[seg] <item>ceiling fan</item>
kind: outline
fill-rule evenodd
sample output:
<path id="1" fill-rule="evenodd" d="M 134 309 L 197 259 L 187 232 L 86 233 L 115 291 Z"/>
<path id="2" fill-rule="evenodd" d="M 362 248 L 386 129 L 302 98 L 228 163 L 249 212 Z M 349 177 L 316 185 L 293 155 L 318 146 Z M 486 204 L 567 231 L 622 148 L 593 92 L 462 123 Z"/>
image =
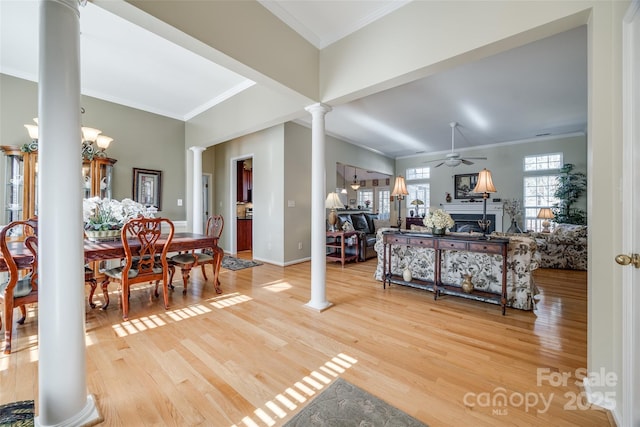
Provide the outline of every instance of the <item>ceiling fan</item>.
<path id="1" fill-rule="evenodd" d="M 433 167 L 438 167 L 444 164 L 450 167 L 455 167 L 463 163 L 467 165 L 472 165 L 473 163 L 468 159 L 481 160 L 486 160 L 486 157 L 468 157 L 462 158 L 459 153 L 454 151 L 454 141 L 455 129 L 458 125 L 457 122 L 451 122 L 450 126 L 452 130 L 451 143 L 451 152 L 446 155 L 444 159 L 439 159 L 428 161 L 426 163 L 439 161 L 442 162 Z"/>

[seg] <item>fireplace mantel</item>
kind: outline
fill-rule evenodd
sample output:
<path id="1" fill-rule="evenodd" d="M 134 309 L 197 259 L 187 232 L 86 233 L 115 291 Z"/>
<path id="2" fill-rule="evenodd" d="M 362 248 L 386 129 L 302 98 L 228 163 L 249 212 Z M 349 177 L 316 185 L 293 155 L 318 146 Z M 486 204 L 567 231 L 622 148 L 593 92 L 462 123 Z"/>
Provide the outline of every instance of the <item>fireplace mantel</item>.
<path id="1" fill-rule="evenodd" d="M 454 203 L 445 203 L 440 205 L 441 208 L 450 214 L 477 214 L 482 216 L 483 212 L 483 201 L 478 202 Z M 487 214 L 495 215 L 495 230 L 501 232 L 503 231 L 503 202 L 487 202 Z"/>

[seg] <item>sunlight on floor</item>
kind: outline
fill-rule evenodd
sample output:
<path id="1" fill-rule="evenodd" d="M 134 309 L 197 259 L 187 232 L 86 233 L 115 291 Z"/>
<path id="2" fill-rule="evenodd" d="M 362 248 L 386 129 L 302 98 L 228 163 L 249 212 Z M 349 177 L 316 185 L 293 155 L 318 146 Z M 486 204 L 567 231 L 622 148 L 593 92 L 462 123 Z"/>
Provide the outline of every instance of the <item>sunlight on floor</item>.
<path id="1" fill-rule="evenodd" d="M 290 283 L 279 280 L 274 282 L 265 284 L 263 287 L 268 290 L 274 292 L 280 292 L 291 289 L 293 287 Z"/>
<path id="2" fill-rule="evenodd" d="M 163 326 L 170 322 L 177 322 L 195 317 L 212 312 L 212 309 L 207 304 L 217 309 L 221 309 L 252 300 L 251 297 L 236 292 L 215 297 L 208 299 L 202 304 L 195 304 L 149 316 L 145 316 L 116 324 L 115 323 L 112 327 L 118 337 L 123 337 Z"/>
<path id="3" fill-rule="evenodd" d="M 357 359 L 342 353 L 341 353 L 326 362 L 316 370 L 295 383 L 292 387 L 288 387 L 284 392 L 274 396 L 273 400 L 268 401 L 264 404 L 264 408 L 257 408 L 252 415 L 245 416 L 239 423 L 230 426 L 235 427 L 245 426 L 247 427 L 272 426 L 276 424 L 274 417 L 278 419 L 282 419 L 297 409 L 299 405 L 304 403 L 313 396 L 329 385 L 333 380 L 357 363 Z"/>

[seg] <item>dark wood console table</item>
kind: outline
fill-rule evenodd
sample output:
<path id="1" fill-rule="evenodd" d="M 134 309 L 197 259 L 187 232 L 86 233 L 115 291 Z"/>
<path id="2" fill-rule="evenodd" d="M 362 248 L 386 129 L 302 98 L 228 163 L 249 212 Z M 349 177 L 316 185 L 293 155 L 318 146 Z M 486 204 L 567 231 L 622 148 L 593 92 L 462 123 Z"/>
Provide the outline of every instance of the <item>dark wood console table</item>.
<path id="1" fill-rule="evenodd" d="M 502 315 L 506 314 L 507 288 L 507 254 L 509 239 L 495 238 L 486 239 L 481 237 L 463 236 L 435 236 L 425 233 L 397 232 L 383 232 L 383 288 L 392 283 L 419 288 L 434 292 L 434 299 L 443 294 L 457 296 L 500 304 L 502 308 Z M 500 295 L 484 291 L 475 290 L 470 293 L 463 293 L 460 285 L 441 283 L 441 256 L 443 250 L 449 250 L 475 252 L 497 255 L 502 255 L 502 291 Z M 391 274 L 391 248 L 394 245 L 416 246 L 435 250 L 435 269 L 433 282 L 424 280 L 414 279 L 408 282 L 400 276 Z"/>

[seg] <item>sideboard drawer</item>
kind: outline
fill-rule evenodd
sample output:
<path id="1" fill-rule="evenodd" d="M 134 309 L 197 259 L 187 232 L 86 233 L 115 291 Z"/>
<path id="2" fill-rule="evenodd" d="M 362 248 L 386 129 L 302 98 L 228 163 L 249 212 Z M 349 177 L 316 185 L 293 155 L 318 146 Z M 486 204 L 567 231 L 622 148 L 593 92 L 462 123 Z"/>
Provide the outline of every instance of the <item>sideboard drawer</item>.
<path id="1" fill-rule="evenodd" d="M 398 244 L 402 245 L 403 244 L 407 244 L 409 239 L 408 238 L 403 236 L 389 235 L 384 235 L 384 240 L 382 241 L 386 244 Z"/>
<path id="2" fill-rule="evenodd" d="M 471 251 L 489 253 L 498 254 L 502 254 L 502 245 L 496 244 L 492 244 L 484 242 L 485 243 L 469 243 L 469 250 Z"/>
<path id="3" fill-rule="evenodd" d="M 432 238 L 422 238 L 414 236 L 409 239 L 410 244 L 413 246 L 417 246 L 427 248 L 434 248 L 435 246 L 435 240 Z"/>
<path id="4" fill-rule="evenodd" d="M 467 250 L 467 242 L 463 241 L 446 240 L 442 239 L 438 242 L 438 246 L 443 249 L 463 250 Z"/>

